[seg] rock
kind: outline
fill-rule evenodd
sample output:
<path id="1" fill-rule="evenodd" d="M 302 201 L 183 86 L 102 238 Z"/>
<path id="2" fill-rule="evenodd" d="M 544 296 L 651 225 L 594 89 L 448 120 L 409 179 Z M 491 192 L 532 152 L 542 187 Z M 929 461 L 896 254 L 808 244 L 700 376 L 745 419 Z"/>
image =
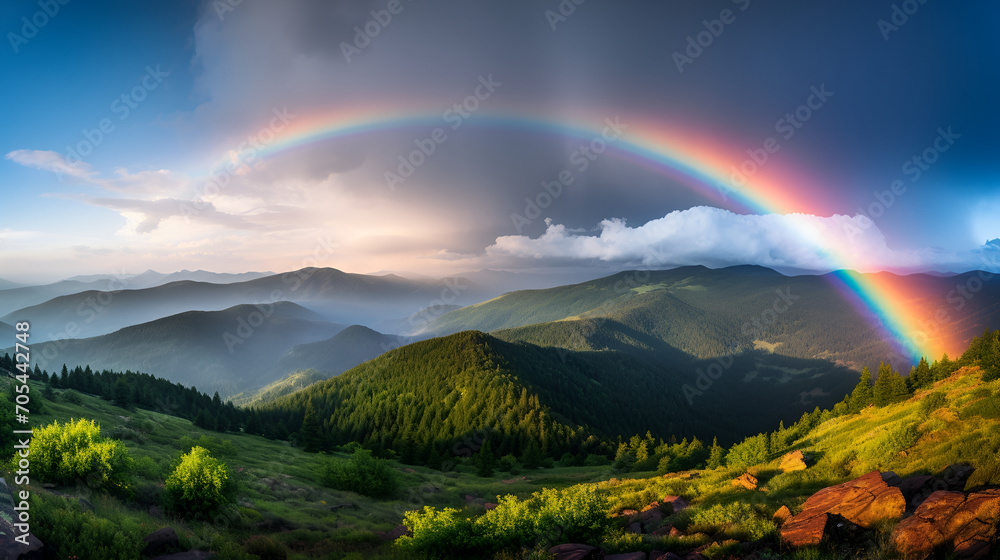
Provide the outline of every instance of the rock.
<path id="1" fill-rule="evenodd" d="M 384 535 L 385 540 L 393 541 L 403 536 L 412 536 L 412 534 L 408 528 L 403 525 L 400 525 L 395 528 Z"/>
<path id="2" fill-rule="evenodd" d="M 492 510 L 499 506 L 498 505 L 498 504 L 490 502 L 486 502 L 484 505 L 487 511 Z"/>
<path id="3" fill-rule="evenodd" d="M 170 552 L 179 548 L 179 541 L 178 536 L 174 529 L 170 527 L 164 527 L 147 535 L 143 540 L 146 544 L 145 548 L 141 551 L 143 556 L 155 556 Z"/>
<path id="4" fill-rule="evenodd" d="M 783 506 L 777 510 L 773 516 L 773 517 L 779 524 L 782 524 L 792 517 L 793 515 L 790 510 L 787 506 Z"/>
<path id="5" fill-rule="evenodd" d="M 411 474 L 418 472 L 411 468 L 404 468 L 403 471 L 404 473 Z"/>
<path id="6" fill-rule="evenodd" d="M 671 527 L 671 528 L 668 535 L 672 537 L 681 537 L 685 536 L 684 532 L 683 532 L 675 527 Z"/>
<path id="7" fill-rule="evenodd" d="M 647 556 L 645 552 L 633 552 L 629 553 L 617 554 L 605 556 L 605 560 L 647 560 Z"/>
<path id="8" fill-rule="evenodd" d="M 675 553 L 671 552 L 667 552 L 665 553 L 657 551 L 652 551 L 649 556 L 649 560 L 684 560 L 680 556 Z"/>
<path id="9" fill-rule="evenodd" d="M 675 529 L 671 525 L 667 524 L 659 527 L 651 532 L 649 533 L 654 536 L 670 536 Z"/>
<path id="10" fill-rule="evenodd" d="M 892 471 L 882 472 L 882 478 L 884 482 L 890 486 L 899 487 L 901 484 L 903 479 L 899 475 Z"/>
<path id="11" fill-rule="evenodd" d="M 967 482 L 973 473 L 975 469 L 970 465 L 962 463 L 963 464 L 952 464 L 945 468 L 936 478 L 942 481 L 948 488 L 938 488 L 953 491 L 964 491 Z"/>
<path id="12" fill-rule="evenodd" d="M 828 514 L 824 512 L 814 516 L 794 516 L 785 522 L 781 528 L 781 539 L 793 547 L 798 547 L 819 544 L 822 540 L 828 519 Z"/>
<path id="13" fill-rule="evenodd" d="M 689 506 L 688 502 L 679 496 L 673 495 L 668 495 L 661 501 L 663 505 L 670 505 L 672 513 L 677 513 L 684 510 Z"/>
<path id="14" fill-rule="evenodd" d="M 633 509 L 623 509 L 617 516 L 624 517 L 629 518 L 629 519 L 633 518 L 637 516 L 639 512 Z"/>
<path id="15" fill-rule="evenodd" d="M 18 520 L 14 498 L 4 478 L 0 478 L 0 558 L 14 560 L 34 560 L 42 558 L 45 552 L 44 544 L 30 532 L 26 534 L 15 526 L 15 521 Z M 14 540 L 19 537 L 23 541 Z M 27 542 L 26 546 L 22 541 Z"/>
<path id="16" fill-rule="evenodd" d="M 632 533 L 639 534 L 643 534 L 642 524 L 637 521 L 630 524 L 626 527 L 626 531 Z"/>
<path id="17" fill-rule="evenodd" d="M 742 487 L 752 491 L 757 489 L 758 485 L 758 479 L 749 473 L 745 473 L 730 482 L 733 487 Z"/>
<path id="18" fill-rule="evenodd" d="M 874 471 L 854 480 L 835 486 L 826 488 L 816 493 L 805 502 L 802 512 L 787 520 L 781 530 L 782 538 L 794 546 L 819 544 L 826 526 L 828 514 L 836 514 L 861 527 L 868 528 L 882 520 L 901 517 L 905 510 L 905 501 L 899 489 L 886 484 L 879 471 Z"/>
<path id="19" fill-rule="evenodd" d="M 666 518 L 665 514 L 659 509 L 648 509 L 650 510 L 645 510 L 639 514 L 638 519 L 647 530 L 651 527 L 656 526 Z"/>
<path id="20" fill-rule="evenodd" d="M 927 475 L 919 475 L 905 478 L 898 485 L 907 503 L 914 507 L 919 506 L 922 501 L 932 493 L 932 482 L 934 477 Z"/>
<path id="21" fill-rule="evenodd" d="M 783 472 L 790 472 L 804 470 L 808 467 L 807 458 L 801 450 L 797 450 L 786 454 L 781 459 L 779 467 Z"/>
<path id="22" fill-rule="evenodd" d="M 203 551 L 194 550 L 155 557 L 151 560 L 208 560 L 215 557 L 214 553 Z"/>
<path id="23" fill-rule="evenodd" d="M 573 544 L 571 543 L 554 546 L 548 550 L 549 554 L 553 555 L 552 560 L 601 560 L 601 555 L 600 550 L 592 546 L 584 544 Z"/>
<path id="24" fill-rule="evenodd" d="M 938 491 L 931 494 L 917 509 L 912 516 L 899 523 L 892 532 L 892 540 L 897 549 L 908 558 L 920 560 L 929 557 L 936 548 L 947 545 L 953 550 L 956 558 L 976 559 L 987 556 L 996 537 L 997 525 L 1000 520 L 1000 490 L 993 489 L 966 495 L 960 492 Z"/>
<path id="25" fill-rule="evenodd" d="M 642 508 L 641 512 L 645 512 L 652 509 L 659 509 L 662 505 L 658 502 L 655 501 Z"/>

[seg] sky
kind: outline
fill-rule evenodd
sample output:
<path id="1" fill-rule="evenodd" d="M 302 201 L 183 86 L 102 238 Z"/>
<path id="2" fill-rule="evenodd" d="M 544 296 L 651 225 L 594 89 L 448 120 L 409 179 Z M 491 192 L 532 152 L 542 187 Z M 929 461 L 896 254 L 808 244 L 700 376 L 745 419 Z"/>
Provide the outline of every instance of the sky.
<path id="1" fill-rule="evenodd" d="M 1000 254 L 1000 143 L 996 94 L 1000 81 L 1000 45 L 994 37 L 1000 4 L 988 1 L 674 0 L 667 2 L 572 0 L 465 2 L 454 0 L 235 0 L 148 2 L 57 0 L 14 0 L 0 3 L 0 62 L 5 80 L 0 92 L 0 191 L 6 211 L 0 219 L 0 278 L 29 284 L 83 274 L 204 269 L 222 273 L 329 266 L 352 272 L 390 271 L 440 276 L 474 270 L 616 270 L 638 266 L 759 264 L 784 270 L 957 271 L 988 268 Z"/>

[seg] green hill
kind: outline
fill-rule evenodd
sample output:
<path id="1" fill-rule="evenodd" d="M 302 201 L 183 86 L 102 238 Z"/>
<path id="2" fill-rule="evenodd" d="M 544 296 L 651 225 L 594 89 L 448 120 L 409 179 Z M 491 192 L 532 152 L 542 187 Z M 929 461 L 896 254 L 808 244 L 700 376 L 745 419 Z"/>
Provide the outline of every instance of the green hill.
<path id="1" fill-rule="evenodd" d="M 342 374 L 263 406 L 265 413 L 288 425 L 298 425 L 309 402 L 315 407 L 327 445 L 363 440 L 374 447 L 402 450 L 403 442 L 415 443 L 426 454 L 431 443 L 443 449 L 471 434 L 486 429 L 500 434 L 499 453 L 521 453 L 531 439 L 542 442 L 550 454 L 587 451 L 590 434 L 606 439 L 649 431 L 662 437 L 695 435 L 705 438 L 717 435 L 728 442 L 783 421 L 791 421 L 818 405 L 831 406 L 853 387 L 857 375 L 824 362 L 786 358 L 780 366 L 762 364 L 760 353 L 745 353 L 734 360 L 720 378 L 694 396 L 685 390 L 697 387 L 699 376 L 722 365 L 685 356 L 681 366 L 659 364 L 619 351 L 565 351 L 470 331 L 415 343 L 389 352 Z"/>
<path id="2" fill-rule="evenodd" d="M 303 389 L 312 384 L 329 378 L 329 376 L 316 370 L 310 369 L 295 371 L 282 378 L 271 383 L 256 391 L 246 394 L 241 393 L 228 399 L 236 406 L 253 406 L 271 402 L 281 397 Z"/>
<path id="3" fill-rule="evenodd" d="M 340 374 L 389 350 L 408 343 L 410 338 L 383 334 L 363 326 L 353 325 L 325 340 L 297 345 L 280 358 L 272 369 L 273 373 L 282 374 L 292 371 L 307 369 L 317 370 L 329 377 Z"/>
<path id="4" fill-rule="evenodd" d="M 273 364 L 294 346 L 328 337 L 342 330 L 342 326 L 327 322 L 311 311 L 291 302 L 278 302 L 270 306 L 240 305 L 221 311 L 192 311 L 125 328 L 110 334 L 87 339 L 66 340 L 33 344 L 33 363 L 49 370 L 58 370 L 62 365 L 87 366 L 97 369 L 141 371 L 187 385 L 194 385 L 210 393 L 217 391 L 224 396 L 234 394 L 246 388 L 264 385 L 282 376 L 272 371 Z"/>
<path id="5" fill-rule="evenodd" d="M 748 266 L 713 269 L 695 266 L 662 271 L 631 271 L 588 282 L 542 290 L 519 291 L 442 315 L 428 326 L 427 333 L 439 335 L 471 329 L 493 332 L 504 338 L 522 340 L 566 348 L 591 348 L 577 336 L 581 329 L 594 334 L 583 338 L 614 338 L 620 334 L 597 334 L 606 319 L 628 328 L 632 337 L 645 337 L 643 344 L 655 347 L 658 341 L 697 357 L 706 358 L 757 349 L 797 358 L 830 360 L 859 370 L 894 355 L 892 341 L 872 325 L 878 323 L 850 305 L 827 276 L 785 276 L 767 268 Z M 1000 285 L 983 287 L 987 295 L 967 301 L 961 311 L 951 309 L 949 328 L 966 342 L 987 327 L 1000 327 L 1000 312 L 993 303 L 1000 297 Z M 901 287 L 936 296 L 909 303 L 916 309 L 926 308 L 929 314 L 942 305 L 941 297 L 976 273 L 945 277 L 918 275 L 893 278 Z M 555 322 L 582 320 L 597 320 L 569 329 Z M 896 363 L 897 368 L 908 369 L 910 364 Z"/>

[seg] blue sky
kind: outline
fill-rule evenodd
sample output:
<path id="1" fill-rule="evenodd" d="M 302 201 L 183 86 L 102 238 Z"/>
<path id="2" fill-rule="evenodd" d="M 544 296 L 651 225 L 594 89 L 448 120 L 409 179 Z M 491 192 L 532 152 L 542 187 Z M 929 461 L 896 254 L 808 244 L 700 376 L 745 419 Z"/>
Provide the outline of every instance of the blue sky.
<path id="1" fill-rule="evenodd" d="M 959 136 L 855 245 L 866 267 L 908 271 L 978 269 L 1000 233 L 999 111 L 994 97 L 1000 83 L 1000 46 L 994 36 L 1000 5 L 989 2 L 778 1 L 586 2 L 552 28 L 559 1 L 472 3 L 401 1 L 402 11 L 348 63 L 342 48 L 388 1 L 287 1 L 280 4 L 246 0 L 220 12 L 218 2 L 7 1 L 0 5 L 3 127 L 0 131 L 0 193 L 8 209 L 0 223 L 0 278 L 35 282 L 88 273 L 202 268 L 222 272 L 295 269 L 316 256 L 320 264 L 358 272 L 389 270 L 442 274 L 482 268 L 629 267 L 652 253 L 656 264 L 753 264 L 823 270 L 825 248 L 801 245 L 801 227 L 824 231 L 866 209 L 896 178 L 908 179 L 903 163 L 932 146 L 941 128 Z M 646 115 L 699 132 L 725 146 L 734 161 L 774 132 L 774 121 L 802 103 L 811 86 L 824 84 L 836 94 L 783 146 L 776 164 L 823 187 L 814 217 L 745 217 L 710 209 L 718 203 L 623 158 L 601 158 L 558 203 L 518 235 L 509 220 L 543 180 L 565 165 L 574 140 L 479 128 L 473 122 L 397 194 L 385 190 L 384 170 L 423 130 L 406 128 L 315 145 L 260 161 L 242 170 L 224 195 L 210 199 L 211 209 L 189 220 L 175 210 L 203 192 L 205 169 L 280 106 L 301 115 L 365 105 L 371 100 L 444 106 L 463 98 L 484 74 L 494 74 L 504 85 L 483 105 Z M 702 53 L 678 71 L 675 56 L 726 9 L 736 16 Z M 102 121 L 111 126 L 81 163 L 67 168 L 68 148 L 95 140 Z"/>

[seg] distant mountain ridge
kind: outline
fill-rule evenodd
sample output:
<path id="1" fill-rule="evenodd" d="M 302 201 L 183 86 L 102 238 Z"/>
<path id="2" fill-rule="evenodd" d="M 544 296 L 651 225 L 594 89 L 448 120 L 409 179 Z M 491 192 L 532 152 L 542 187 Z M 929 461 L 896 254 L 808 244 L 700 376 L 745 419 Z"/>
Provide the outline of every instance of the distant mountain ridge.
<path id="1" fill-rule="evenodd" d="M 264 385 L 279 377 L 272 373 L 271 366 L 292 347 L 330 337 L 343 330 L 344 326 L 324 321 L 319 315 L 295 303 L 279 302 L 268 307 L 242 304 L 220 311 L 190 311 L 149 322 L 124 328 L 113 333 L 92 338 L 36 343 L 32 345 L 33 363 L 50 371 L 58 371 L 63 364 L 121 371 L 130 370 L 148 373 L 211 393 L 217 391 L 222 395 L 234 394 L 248 387 Z"/>
<path id="2" fill-rule="evenodd" d="M 717 269 L 695 266 L 662 271 L 624 272 L 593 281 L 542 290 L 527 290 L 514 292 L 442 315 L 429 324 L 422 334 L 436 336 L 473 329 L 488 332 L 504 331 L 504 338 L 519 337 L 526 341 L 567 348 L 580 348 L 581 337 L 574 335 L 558 322 L 596 320 L 598 324 L 609 319 L 677 349 L 704 358 L 760 349 L 800 358 L 833 360 L 859 369 L 895 355 L 893 344 L 876 326 L 879 319 L 857 311 L 825 276 L 786 276 L 764 267 L 746 266 Z M 1000 327 L 1000 283 L 984 285 L 980 296 L 967 301 L 961 310 L 951 310 L 948 330 L 959 347 L 984 329 Z M 946 305 L 945 294 L 976 276 L 976 272 L 950 277 L 919 275 L 892 278 L 894 282 L 913 294 L 932 294 L 910 304 L 915 309 L 925 309 L 929 321 L 942 305 Z M 910 364 L 896 363 L 907 371 Z"/>
<path id="3" fill-rule="evenodd" d="M 30 317 L 38 340 L 91 337 L 110 333 L 127 326 L 144 323 L 186 311 L 216 311 L 247 303 L 268 304 L 275 301 L 294 301 L 322 314 L 329 321 L 348 324 L 374 324 L 399 318 L 441 302 L 466 304 L 481 300 L 485 295 L 480 287 L 464 279 L 446 279 L 427 284 L 396 277 L 378 277 L 347 273 L 331 268 L 307 268 L 296 271 L 227 284 L 219 284 L 183 280 L 144 289 L 90 290 L 55 297 L 44 302 L 7 313 L 0 320 L 8 322 L 16 317 Z"/>

